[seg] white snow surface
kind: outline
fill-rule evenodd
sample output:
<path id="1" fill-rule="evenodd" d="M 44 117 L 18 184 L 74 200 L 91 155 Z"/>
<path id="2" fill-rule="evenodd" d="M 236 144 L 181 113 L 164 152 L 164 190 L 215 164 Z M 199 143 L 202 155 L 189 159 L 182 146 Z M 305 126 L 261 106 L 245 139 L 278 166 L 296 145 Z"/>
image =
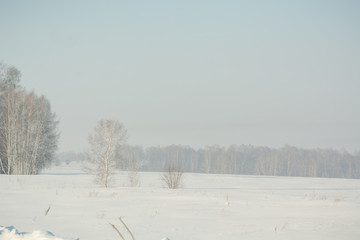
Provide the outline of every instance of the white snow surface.
<path id="1" fill-rule="evenodd" d="M 166 189 L 161 182 L 159 173 L 141 173 L 141 187 L 132 188 L 127 186 L 127 172 L 118 172 L 110 188 L 106 189 L 93 183 L 93 177 L 82 172 L 78 165 L 56 167 L 45 171 L 42 175 L 32 176 L 0 175 L 0 240 L 58 240 L 62 239 L 99 240 L 121 239 L 109 223 L 114 224 L 126 239 L 132 239 L 117 217 L 123 219 L 134 235 L 136 240 L 159 240 L 163 239 L 180 240 L 196 240 L 281 239 L 337 239 L 360 239 L 360 179 L 339 179 L 309 178 L 197 174 L 184 174 L 184 187 L 176 190 Z"/>

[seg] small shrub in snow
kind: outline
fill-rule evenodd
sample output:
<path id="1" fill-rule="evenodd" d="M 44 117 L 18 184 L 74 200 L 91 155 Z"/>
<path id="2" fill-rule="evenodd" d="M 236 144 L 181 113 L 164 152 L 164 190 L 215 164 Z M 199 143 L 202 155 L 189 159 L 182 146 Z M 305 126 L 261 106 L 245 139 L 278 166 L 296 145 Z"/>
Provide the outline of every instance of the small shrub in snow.
<path id="1" fill-rule="evenodd" d="M 131 187 L 139 187 L 141 184 L 140 180 L 140 176 L 138 172 L 136 171 L 130 171 L 128 174 L 128 179 L 130 188 Z"/>
<path id="2" fill-rule="evenodd" d="M 172 189 L 176 189 L 180 187 L 181 187 L 182 183 L 183 170 L 182 170 L 181 166 L 173 162 L 170 162 L 167 167 L 165 172 L 161 174 L 161 178 L 163 182 L 167 185 L 168 188 Z"/>

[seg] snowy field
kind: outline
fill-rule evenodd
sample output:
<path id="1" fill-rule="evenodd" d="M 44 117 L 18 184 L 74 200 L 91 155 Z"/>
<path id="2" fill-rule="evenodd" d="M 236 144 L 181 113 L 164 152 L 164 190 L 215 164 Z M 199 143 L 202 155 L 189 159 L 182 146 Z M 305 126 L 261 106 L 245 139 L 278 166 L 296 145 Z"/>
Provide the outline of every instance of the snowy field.
<path id="1" fill-rule="evenodd" d="M 360 239 L 360 180 L 252 176 L 184 174 L 184 187 L 175 191 L 164 188 L 158 173 L 141 173 L 141 187 L 135 188 L 127 187 L 127 173 L 119 173 L 111 187 L 107 189 L 100 187 L 93 183 L 93 177 L 85 174 L 77 166 L 63 166 L 47 170 L 42 175 L 32 176 L 10 176 L 0 175 L 0 240 L 19 239 L 25 240 L 66 239 L 94 240 L 121 239 L 109 224 L 113 223 L 127 239 L 131 239 L 117 217 L 121 216 L 134 235 L 136 240 L 160 240 L 166 238 L 173 240 L 200 240 L 279 239 L 337 239 Z M 53 233 L 57 238 L 45 232 L 48 231 Z"/>

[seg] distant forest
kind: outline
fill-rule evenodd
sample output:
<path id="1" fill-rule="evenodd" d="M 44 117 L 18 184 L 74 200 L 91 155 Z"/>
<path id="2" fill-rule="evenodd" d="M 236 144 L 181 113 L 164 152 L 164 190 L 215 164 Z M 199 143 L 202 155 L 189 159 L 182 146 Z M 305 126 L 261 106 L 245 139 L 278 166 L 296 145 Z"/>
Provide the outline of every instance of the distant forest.
<path id="1" fill-rule="evenodd" d="M 264 147 L 256 147 L 249 145 L 234 145 L 227 148 L 218 146 L 210 146 L 196 150 L 188 146 L 174 145 L 163 147 L 154 147 L 144 148 L 140 146 L 131 146 L 122 146 L 118 151 L 119 159 L 126 159 L 129 164 L 126 166 L 117 166 L 121 169 L 126 170 L 134 170 L 134 166 L 140 171 L 152 171 L 159 172 L 163 171 L 170 162 L 180 165 L 185 172 L 227 174 L 258 175 L 282 176 L 317 177 L 340 178 L 360 178 L 360 153 L 355 154 L 351 154 L 345 151 L 340 151 L 332 149 L 303 149 L 287 145 L 279 149 Z M 69 152 L 58 154 L 57 164 L 64 161 L 68 163 L 72 161 L 81 161 L 85 159 L 85 155 L 82 152 L 77 154 Z"/>

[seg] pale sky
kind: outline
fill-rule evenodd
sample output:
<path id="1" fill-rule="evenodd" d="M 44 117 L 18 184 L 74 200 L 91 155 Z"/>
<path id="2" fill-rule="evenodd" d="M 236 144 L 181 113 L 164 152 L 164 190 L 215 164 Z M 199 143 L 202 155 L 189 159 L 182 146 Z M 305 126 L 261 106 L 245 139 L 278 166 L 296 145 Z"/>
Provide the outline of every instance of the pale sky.
<path id="1" fill-rule="evenodd" d="M 305 148 L 344 148 L 351 152 L 360 150 L 360 1 L 353 0 L 267 1 L 183 1 L 26 1 L 0 0 L 0 60 L 17 67 L 22 73 L 22 85 L 44 95 L 50 100 L 53 111 L 59 116 L 61 137 L 59 151 L 82 151 L 87 148 L 87 138 L 99 119 L 117 119 L 125 125 L 129 134 L 129 143 L 147 146 L 178 144 L 187 145 L 197 148 L 213 144 L 224 146 L 232 144 L 251 144 L 257 146 L 281 147 L 287 144 Z"/>

